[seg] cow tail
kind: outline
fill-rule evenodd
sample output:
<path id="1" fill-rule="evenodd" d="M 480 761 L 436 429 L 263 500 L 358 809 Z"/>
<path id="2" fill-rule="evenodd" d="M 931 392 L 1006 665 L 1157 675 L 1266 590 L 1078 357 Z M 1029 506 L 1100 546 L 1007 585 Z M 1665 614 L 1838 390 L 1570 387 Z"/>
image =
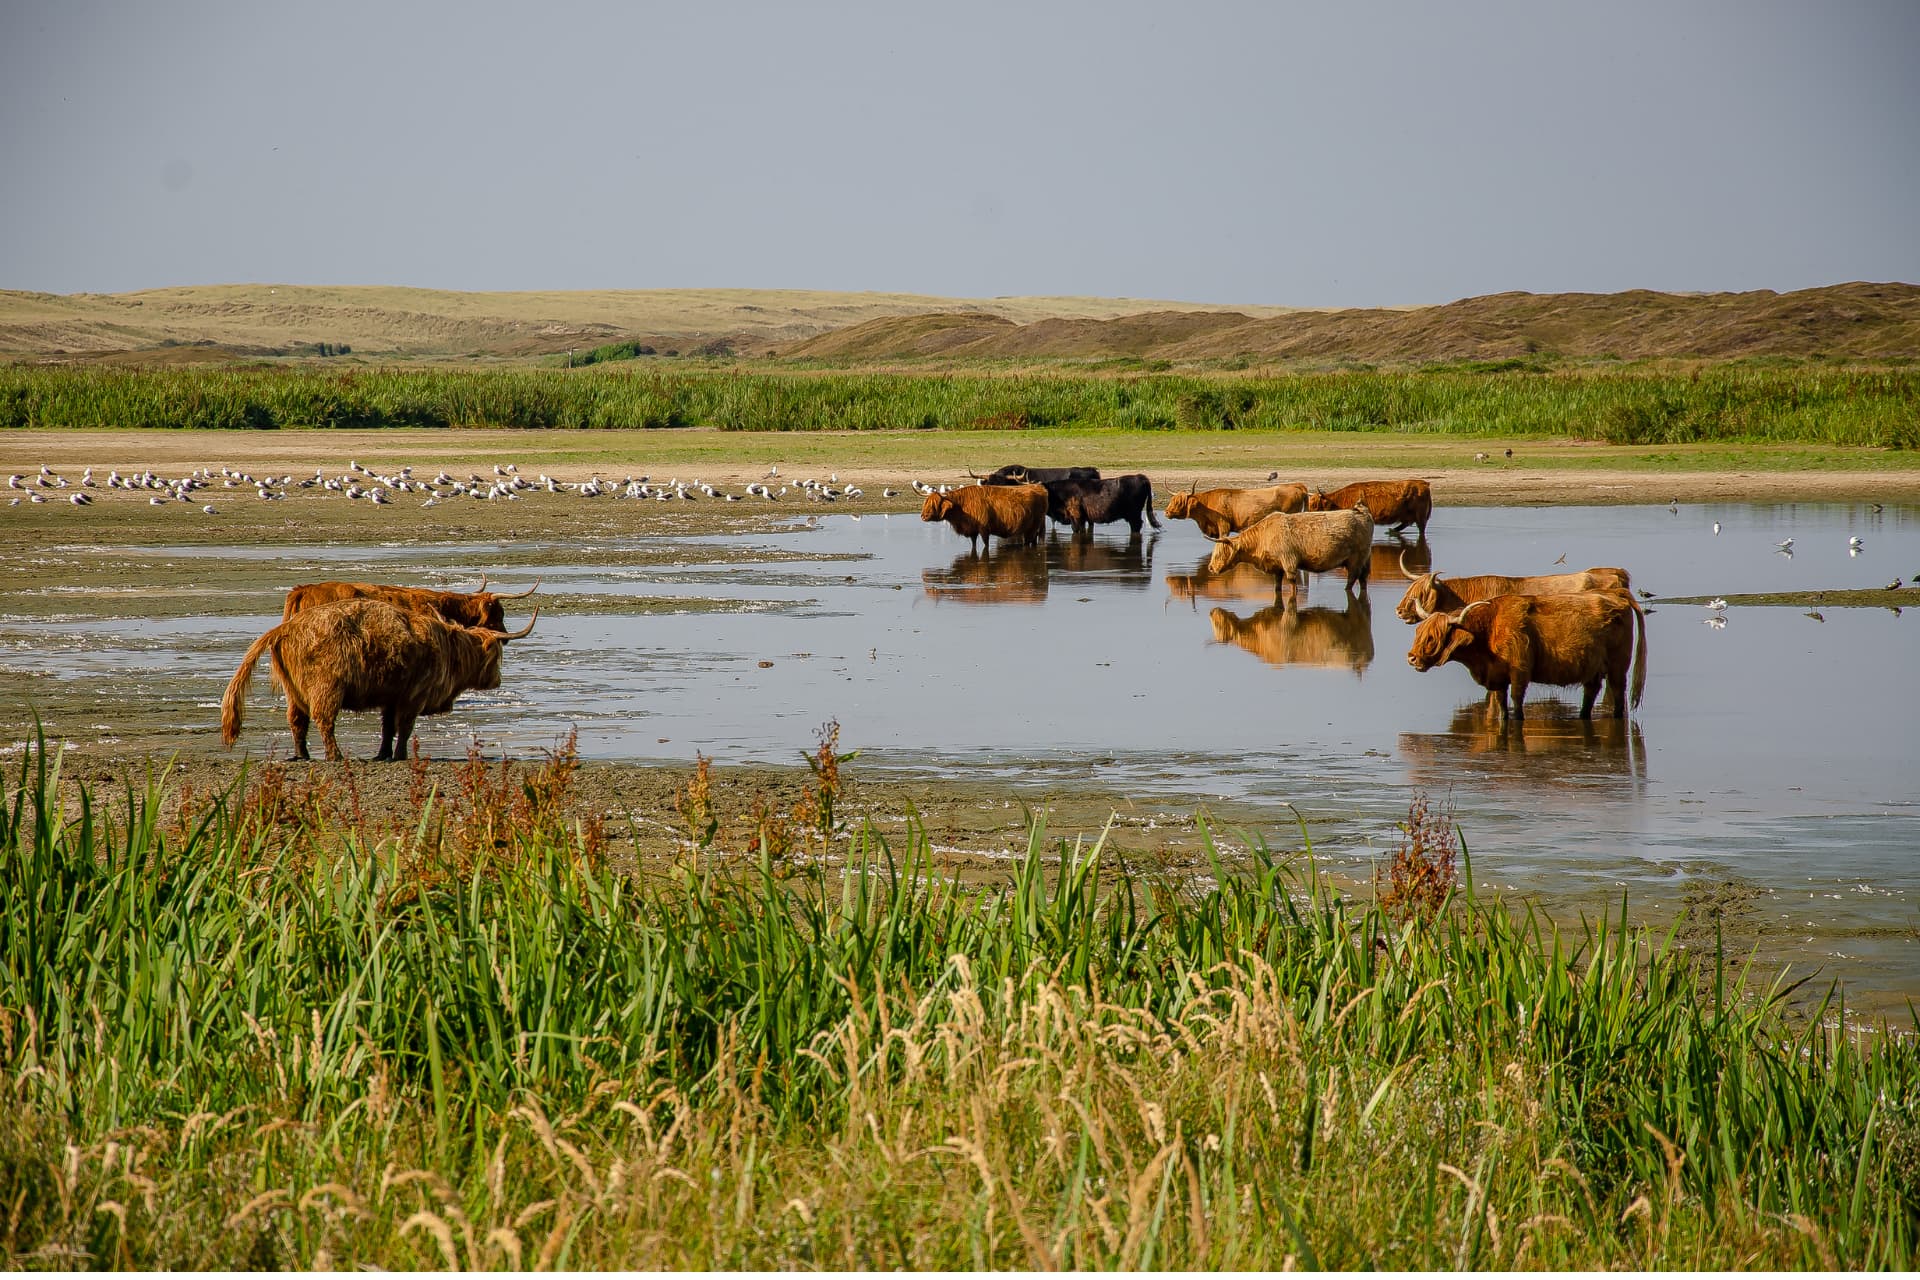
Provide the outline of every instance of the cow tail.
<path id="1" fill-rule="evenodd" d="M 1638 629 L 1638 646 L 1632 675 L 1631 696 L 1631 706 L 1637 709 L 1641 702 L 1645 686 L 1647 651 L 1645 613 L 1639 603 L 1628 598 L 1636 618 Z"/>
<path id="2" fill-rule="evenodd" d="M 1146 515 L 1151 527 L 1158 529 L 1162 527 L 1155 513 L 1155 500 L 1150 481 L 1147 487 Z"/>
<path id="3" fill-rule="evenodd" d="M 222 745 L 230 748 L 236 740 L 242 727 L 244 705 L 253 672 L 261 653 L 280 637 L 283 627 L 276 626 L 259 637 L 248 650 L 239 668 L 227 685 L 222 702 Z"/>

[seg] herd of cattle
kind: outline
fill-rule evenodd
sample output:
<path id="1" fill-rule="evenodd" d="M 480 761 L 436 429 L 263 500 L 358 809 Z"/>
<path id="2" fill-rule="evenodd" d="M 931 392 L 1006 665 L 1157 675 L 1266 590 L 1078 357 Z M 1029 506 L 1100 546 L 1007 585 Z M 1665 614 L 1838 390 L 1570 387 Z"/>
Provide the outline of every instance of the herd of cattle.
<path id="1" fill-rule="evenodd" d="M 1645 618 L 1624 568 L 1596 568 L 1577 573 L 1528 577 L 1481 576 L 1451 579 L 1430 571 L 1413 580 L 1396 612 L 1417 627 L 1407 660 L 1418 671 L 1457 661 L 1512 719 L 1523 718 L 1526 693 L 1533 684 L 1582 687 L 1581 717 L 1588 720 L 1603 684 L 1616 719 L 1640 702 L 1645 687 Z M 1327 493 L 1297 483 L 1174 493 L 1165 506 L 1169 519 L 1189 518 L 1215 546 L 1207 567 L 1216 576 L 1243 564 L 1274 577 L 1278 598 L 1294 587 L 1296 602 L 1307 573 L 1345 572 L 1347 595 L 1365 594 L 1375 558 L 1374 531 L 1415 528 L 1423 545 L 1432 511 L 1432 490 L 1425 480 L 1361 481 Z M 1038 541 L 1048 518 L 1082 532 L 1097 523 L 1124 522 L 1137 533 L 1144 517 L 1154 523 L 1151 484 L 1143 473 L 1104 479 L 1091 467 L 1045 469 L 1011 465 L 977 479 L 979 484 L 926 498 L 920 519 L 946 522 L 972 544 L 996 537 L 1017 544 Z M 1216 635 L 1226 620 L 1215 614 Z"/>
<path id="2" fill-rule="evenodd" d="M 382 739 L 376 761 L 404 759 L 417 717 L 447 712 L 461 692 L 498 688 L 504 645 L 529 634 L 539 613 L 517 632 L 506 630 L 502 601 L 526 597 L 488 592 L 484 581 L 472 593 L 340 581 L 305 584 L 288 591 L 281 622 L 252 643 L 222 700 L 222 740 L 230 748 L 239 736 L 251 676 L 263 652 L 286 699 L 295 759 L 308 759 L 308 729 L 317 724 L 328 760 L 342 758 L 334 729 L 340 711 L 380 710 Z M 1589 719 L 1603 684 L 1616 719 L 1641 701 L 1646 676 L 1645 616 L 1624 569 L 1604 568 L 1540 577 L 1442 577 L 1427 563 L 1397 605 L 1398 616 L 1416 626 L 1408 660 L 1417 671 L 1459 662 L 1510 718 L 1520 719 L 1530 686 L 1581 686 L 1581 717 Z M 1384 548 L 1374 545 L 1374 530 L 1415 528 L 1423 551 L 1433 495 L 1423 480 L 1366 481 L 1325 493 L 1297 483 L 1174 493 L 1164 507 L 1168 519 L 1191 519 L 1215 547 L 1205 566 L 1208 576 L 1272 575 L 1281 618 L 1248 620 L 1215 608 L 1215 637 L 1256 650 L 1286 642 L 1300 627 L 1297 607 L 1308 573 L 1345 572 L 1347 598 L 1362 605 L 1330 625 L 1363 630 L 1366 656 L 1373 650 L 1365 590 Z M 1037 544 L 1050 518 L 1082 535 L 1098 524 L 1125 522 L 1136 535 L 1146 522 L 1159 529 L 1151 483 L 1143 473 L 1104 478 L 1092 467 L 1044 469 L 1014 465 L 944 492 L 928 489 L 920 519 L 947 524 L 974 546 Z M 1390 551 L 1408 577 L 1405 546 Z"/>

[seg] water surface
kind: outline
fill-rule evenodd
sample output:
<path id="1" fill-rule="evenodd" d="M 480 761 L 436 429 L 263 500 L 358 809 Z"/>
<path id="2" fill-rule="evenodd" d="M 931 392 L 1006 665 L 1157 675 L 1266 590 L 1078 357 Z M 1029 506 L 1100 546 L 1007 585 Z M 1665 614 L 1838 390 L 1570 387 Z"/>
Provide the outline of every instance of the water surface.
<path id="1" fill-rule="evenodd" d="M 1093 783 L 1153 802 L 1226 802 L 1284 843 L 1297 810 L 1325 855 L 1358 870 L 1389 847 L 1415 787 L 1451 803 L 1473 849 L 1478 882 L 1591 905 L 1618 894 L 1673 901 L 1715 885 L 1766 918 L 1785 955 L 1828 962 L 1885 992 L 1920 991 L 1920 662 L 1920 618 L 1888 608 L 1826 608 L 1819 623 L 1793 608 L 1730 608 L 1720 629 L 1702 607 L 1652 604 L 1646 701 L 1630 721 L 1579 722 L 1568 702 L 1536 689 L 1525 728 L 1502 727 L 1459 666 L 1418 675 L 1404 661 L 1411 632 L 1392 612 L 1405 584 L 1400 547 L 1382 540 L 1370 598 L 1350 599 L 1338 574 L 1314 579 L 1306 600 L 1283 608 L 1264 574 L 1206 575 L 1207 543 L 1187 521 L 1131 541 L 1121 531 L 975 556 L 943 526 L 874 516 L 826 518 L 761 535 L 606 543 L 541 564 L 538 544 L 517 544 L 509 591 L 542 578 L 540 624 L 509 651 L 506 684 L 420 726 L 429 754 L 459 754 L 474 735 L 490 746 L 532 751 L 578 725 L 583 753 L 607 758 L 791 763 L 830 717 L 865 769 L 935 771 L 1037 796 Z M 1403 568 L 1520 574 L 1619 564 L 1658 596 L 1878 587 L 1920 573 L 1920 511 L 1803 504 L 1772 506 L 1445 509 Z M 185 567 L 204 596 L 231 589 L 261 612 L 154 619 L 119 616 L 110 594 L 75 593 L 72 613 L 21 616 L 0 596 L 0 683 L 45 698 L 90 682 L 210 735 L 221 689 L 250 640 L 278 620 L 277 590 L 359 565 L 395 581 L 433 581 L 487 566 L 488 546 L 315 549 L 159 548 L 152 559 Z M 249 746 L 285 749 L 284 726 L 264 678 L 256 682 Z M 349 749 L 367 748 L 377 724 L 370 715 L 346 721 Z M 105 701 L 94 726 L 111 738 L 122 702 Z M 650 603 L 644 615 L 611 607 L 624 600 Z M 62 586 L 52 566 L 40 592 Z"/>

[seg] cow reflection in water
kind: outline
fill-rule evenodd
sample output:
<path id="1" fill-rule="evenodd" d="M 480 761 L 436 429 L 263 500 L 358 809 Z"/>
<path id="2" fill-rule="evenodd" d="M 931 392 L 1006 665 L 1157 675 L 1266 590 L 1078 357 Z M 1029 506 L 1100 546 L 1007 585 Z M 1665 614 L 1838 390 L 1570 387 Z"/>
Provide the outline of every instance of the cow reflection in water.
<path id="1" fill-rule="evenodd" d="M 1460 706 L 1454 713 L 1447 733 L 1402 733 L 1398 748 L 1411 764 L 1411 781 L 1418 786 L 1454 785 L 1465 777 L 1534 786 L 1544 783 L 1567 786 L 1637 784 L 1645 781 L 1646 755 L 1640 724 L 1621 719 L 1582 720 L 1578 706 L 1555 697 L 1530 701 L 1528 711 L 1537 718 L 1505 722 L 1497 709 L 1482 701 Z"/>
<path id="2" fill-rule="evenodd" d="M 1244 618 L 1220 606 L 1211 610 L 1210 617 L 1215 642 L 1240 646 L 1270 665 L 1283 666 L 1349 667 L 1357 676 L 1370 664 L 1374 655 L 1371 608 L 1365 596 L 1350 600 L 1343 611 L 1323 607 L 1299 608 L 1292 598 Z M 1264 575 L 1271 591 L 1271 575 Z"/>
<path id="3" fill-rule="evenodd" d="M 1209 569 L 1210 555 L 1202 558 L 1190 573 L 1168 573 L 1167 580 L 1171 598 L 1197 608 L 1198 600 L 1271 602 L 1274 594 L 1274 575 L 1249 564 L 1238 562 L 1219 574 Z M 1405 546 L 1392 542 L 1372 546 L 1371 577 L 1373 581 L 1409 581 L 1431 569 L 1432 551 L 1430 545 Z"/>
<path id="4" fill-rule="evenodd" d="M 1048 551 L 1045 546 L 1003 547 L 986 554 L 967 552 L 956 557 L 947 569 L 926 569 L 921 572 L 925 594 L 936 601 L 954 601 L 971 604 L 1037 604 L 1045 602 L 1048 591 Z"/>
<path id="5" fill-rule="evenodd" d="M 1123 543 L 1099 540 L 1090 532 L 1064 538 L 1049 537 L 1046 548 L 1051 569 L 1064 574 L 1093 574 L 1120 585 L 1143 590 L 1151 585 L 1152 549 L 1159 536 L 1149 539 L 1136 531 Z"/>

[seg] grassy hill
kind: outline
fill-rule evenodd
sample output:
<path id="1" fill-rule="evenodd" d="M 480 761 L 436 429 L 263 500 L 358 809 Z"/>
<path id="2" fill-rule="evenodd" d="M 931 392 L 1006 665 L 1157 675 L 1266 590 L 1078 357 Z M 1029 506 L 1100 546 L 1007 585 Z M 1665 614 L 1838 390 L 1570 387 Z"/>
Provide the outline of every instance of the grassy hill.
<path id="1" fill-rule="evenodd" d="M 984 358 L 1126 356 L 1179 362 L 1240 357 L 1273 360 L 1350 360 L 1387 363 L 1517 358 L 1539 353 L 1574 358 L 1825 356 L 1868 361 L 1920 357 L 1920 285 L 1852 283 L 1781 294 L 1770 291 L 1700 295 L 1634 291 L 1611 294 L 1496 294 L 1423 308 L 1292 312 L 1268 317 L 1230 311 L 1143 313 L 1107 319 L 1052 317 L 1022 323 L 984 312 L 880 318 L 786 346 L 782 355 L 858 361 L 917 357 Z"/>
<path id="2" fill-rule="evenodd" d="M 768 290 L 648 290 L 569 292 L 470 293 L 390 287 L 327 287 L 260 284 L 185 287 L 120 294 L 59 295 L 0 290 L 0 356 L 108 358 L 130 354 L 144 363 L 189 363 L 246 356 L 319 355 L 321 344 L 360 356 L 441 359 L 524 359 L 625 340 L 647 341 L 663 349 L 719 340 L 752 354 L 881 317 L 908 317 L 963 309 L 1017 324 L 1050 319 L 1102 320 L 1144 311 L 1228 311 L 1225 307 L 1129 299 L 1046 297 L 971 300 L 907 294 Z M 1235 308 L 1233 314 L 1274 317 L 1288 308 Z"/>
<path id="3" fill-rule="evenodd" d="M 1128 358 L 1185 364 L 1240 359 L 1277 362 L 1402 364 L 1547 356 L 1580 359 L 1822 357 L 1867 362 L 1920 358 L 1920 285 L 1857 282 L 1781 294 L 1768 291 L 1697 295 L 1634 291 L 1611 294 L 1495 294 L 1429 307 L 1322 310 L 1072 297 L 1019 297 L 973 300 L 920 295 L 779 290 L 679 290 L 471 293 L 387 287 L 225 285 L 72 296 L 0 291 L 0 358 L 163 365 L 230 362 L 242 358 L 342 355 L 362 361 L 520 362 L 618 343 L 646 344 L 664 352 L 860 363 Z"/>

